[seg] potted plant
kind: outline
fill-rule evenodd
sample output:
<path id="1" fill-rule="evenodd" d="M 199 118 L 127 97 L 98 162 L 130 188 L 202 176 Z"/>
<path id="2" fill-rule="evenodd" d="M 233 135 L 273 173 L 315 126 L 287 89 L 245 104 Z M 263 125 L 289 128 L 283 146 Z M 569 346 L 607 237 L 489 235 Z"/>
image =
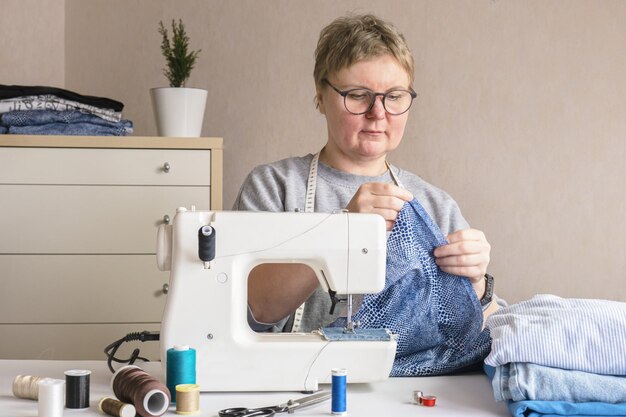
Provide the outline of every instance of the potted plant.
<path id="1" fill-rule="evenodd" d="M 181 18 L 178 23 L 173 19 L 171 26 L 172 34 L 171 39 L 167 29 L 161 20 L 159 24 L 159 32 L 162 38 L 161 51 L 166 60 L 166 66 L 163 71 L 169 82 L 169 87 L 151 88 L 152 102 L 159 136 L 184 137 L 200 137 L 207 96 L 207 91 L 203 89 L 186 87 L 185 84 L 189 77 L 201 50 L 189 51 L 189 39 Z"/>

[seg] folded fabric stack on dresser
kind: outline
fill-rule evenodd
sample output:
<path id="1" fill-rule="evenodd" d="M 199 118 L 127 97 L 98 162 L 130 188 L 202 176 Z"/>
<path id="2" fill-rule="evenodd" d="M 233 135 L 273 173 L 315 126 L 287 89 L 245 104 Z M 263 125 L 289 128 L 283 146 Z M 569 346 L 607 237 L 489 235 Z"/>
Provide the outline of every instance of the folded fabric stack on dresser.
<path id="1" fill-rule="evenodd" d="M 552 295 L 537 295 L 529 300 L 503 308 L 490 316 L 486 324 L 492 335 L 492 351 L 485 360 L 485 369 L 491 380 L 496 401 L 508 401 L 509 412 L 515 416 L 626 416 L 626 303 L 604 300 L 582 299 L 565 299 Z"/>
<path id="2" fill-rule="evenodd" d="M 124 136 L 133 134 L 133 126 L 131 121 L 122 119 L 123 103 L 108 98 L 82 95 L 68 90 L 53 87 L 31 86 L 0 85 L 0 134 L 47 135 L 115 136 Z"/>

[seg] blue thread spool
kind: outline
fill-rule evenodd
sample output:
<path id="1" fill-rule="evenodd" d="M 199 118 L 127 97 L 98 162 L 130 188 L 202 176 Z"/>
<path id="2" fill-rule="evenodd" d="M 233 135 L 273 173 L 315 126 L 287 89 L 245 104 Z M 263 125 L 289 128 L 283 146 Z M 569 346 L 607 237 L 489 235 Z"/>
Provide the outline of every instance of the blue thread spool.
<path id="1" fill-rule="evenodd" d="M 334 415 L 347 415 L 346 393 L 347 371 L 346 369 L 332 369 L 332 389 L 331 412 Z"/>
<path id="2" fill-rule="evenodd" d="M 180 384 L 196 384 L 196 350 L 185 345 L 175 345 L 174 347 L 167 350 L 166 379 L 166 383 L 171 395 L 172 402 L 176 403 L 176 386 Z"/>

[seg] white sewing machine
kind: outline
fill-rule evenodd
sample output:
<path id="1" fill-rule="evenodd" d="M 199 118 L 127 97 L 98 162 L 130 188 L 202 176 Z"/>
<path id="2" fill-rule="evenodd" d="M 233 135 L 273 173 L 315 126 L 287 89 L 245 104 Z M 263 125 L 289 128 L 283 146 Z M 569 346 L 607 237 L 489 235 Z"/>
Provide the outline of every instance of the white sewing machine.
<path id="1" fill-rule="evenodd" d="M 171 225 L 161 225 L 158 236 L 157 259 L 160 270 L 171 270 L 167 300 L 162 322 L 160 338 L 162 364 L 166 370 L 166 351 L 175 345 L 188 345 L 197 351 L 196 367 L 197 381 L 202 391 L 310 391 L 318 389 L 318 383 L 331 383 L 331 368 L 345 368 L 348 372 L 348 382 L 367 382 L 385 380 L 390 373 L 396 350 L 396 341 L 328 341 L 319 332 L 303 333 L 257 333 L 251 330 L 247 322 L 247 277 L 254 266 L 264 263 L 305 263 L 315 271 L 323 288 L 333 290 L 340 294 L 362 294 L 379 292 L 383 289 L 385 280 L 386 238 L 385 223 L 381 216 L 370 214 L 344 213 L 331 214 L 311 213 L 224 212 L 198 211 L 179 208 Z M 202 261 L 199 257 L 199 236 L 208 235 L 207 245 L 214 244 L 214 259 Z"/>

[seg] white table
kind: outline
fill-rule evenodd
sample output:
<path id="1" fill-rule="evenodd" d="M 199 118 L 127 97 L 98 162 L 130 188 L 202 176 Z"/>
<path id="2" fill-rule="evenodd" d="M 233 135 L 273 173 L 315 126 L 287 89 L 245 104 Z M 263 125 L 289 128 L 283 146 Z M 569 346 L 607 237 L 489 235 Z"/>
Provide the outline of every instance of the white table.
<path id="1" fill-rule="evenodd" d="M 347 396 L 348 415 L 355 417 L 387 417 L 444 416 L 448 417 L 497 416 L 510 416 L 504 404 L 495 402 L 489 381 L 486 376 L 480 373 L 455 376 L 411 378 L 391 378 L 383 382 L 367 384 L 349 384 Z M 110 387 L 111 374 L 104 361 L 46 361 L 24 360 L 0 360 L 0 417 L 36 417 L 38 413 L 37 401 L 15 398 L 12 393 L 12 382 L 15 376 L 21 374 L 64 379 L 64 371 L 71 369 L 91 369 L 90 409 L 85 410 L 75 410 L 65 409 L 64 417 L 74 416 L 78 417 L 103 416 L 98 409 L 98 400 L 104 396 L 113 396 Z M 298 392 L 281 392 L 277 393 L 201 393 L 200 416 L 216 416 L 219 409 L 241 406 L 253 407 L 274 405 L 304 396 Z M 436 407 L 424 407 L 412 404 L 410 400 L 413 390 L 421 390 L 426 395 L 437 395 L 437 403 Z M 309 416 L 330 416 L 330 401 L 296 411 L 294 415 Z M 163 380 L 160 362 L 139 363 L 147 372 Z M 176 416 L 174 405 L 163 416 Z M 321 388 L 330 390 L 330 386 L 322 384 Z"/>

